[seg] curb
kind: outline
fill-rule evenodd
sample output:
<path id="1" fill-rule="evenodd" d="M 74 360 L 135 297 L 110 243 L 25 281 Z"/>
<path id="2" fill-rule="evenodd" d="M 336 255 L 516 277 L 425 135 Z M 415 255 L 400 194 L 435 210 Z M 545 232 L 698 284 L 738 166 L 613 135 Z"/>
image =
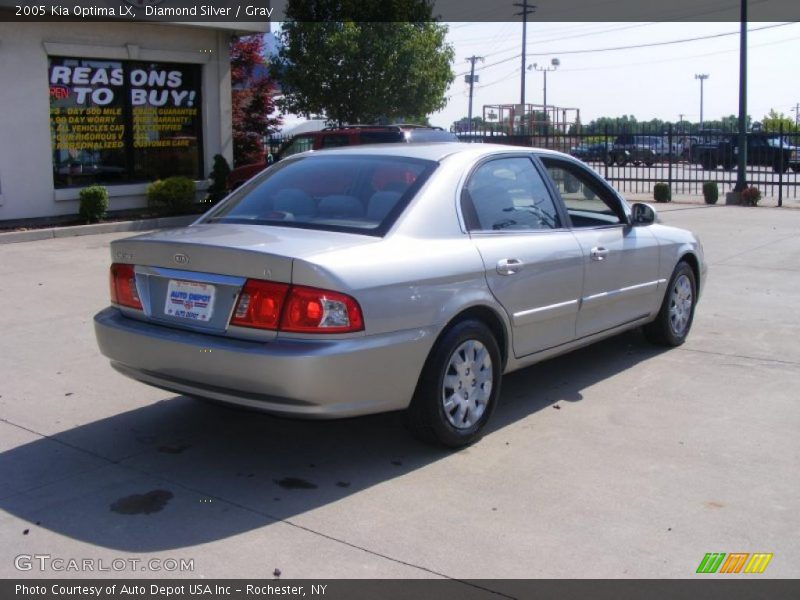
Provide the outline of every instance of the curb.
<path id="1" fill-rule="evenodd" d="M 164 217 L 149 219 L 64 227 L 59 227 L 4 233 L 0 233 L 0 244 L 4 244 L 88 235 L 120 232 L 139 231 L 187 226 L 201 216 L 199 214 L 173 217 Z"/>

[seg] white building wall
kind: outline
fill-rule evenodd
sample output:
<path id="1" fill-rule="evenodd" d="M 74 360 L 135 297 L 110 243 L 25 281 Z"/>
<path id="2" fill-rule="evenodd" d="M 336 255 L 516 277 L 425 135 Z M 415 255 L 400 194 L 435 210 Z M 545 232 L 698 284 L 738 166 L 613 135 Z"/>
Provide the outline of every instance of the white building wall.
<path id="1" fill-rule="evenodd" d="M 49 115 L 48 54 L 77 57 L 191 63 L 202 64 L 203 146 L 205 173 L 209 172 L 214 154 L 220 153 L 231 162 L 232 156 L 229 44 L 230 30 L 168 24 L 98 22 L 76 23 L 2 23 L 0 27 L 0 221 L 78 213 L 77 189 L 54 190 Z M 145 206 L 144 192 L 146 184 L 109 185 L 111 211 Z"/>

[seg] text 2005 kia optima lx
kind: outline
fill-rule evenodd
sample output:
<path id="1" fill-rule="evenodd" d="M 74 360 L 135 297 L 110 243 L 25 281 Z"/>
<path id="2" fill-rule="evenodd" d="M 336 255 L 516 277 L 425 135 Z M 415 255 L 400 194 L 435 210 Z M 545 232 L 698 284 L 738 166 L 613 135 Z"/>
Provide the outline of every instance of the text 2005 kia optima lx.
<path id="1" fill-rule="evenodd" d="M 640 325 L 652 341 L 675 347 L 687 337 L 706 270 L 700 242 L 687 231 L 657 224 L 654 209 L 642 203 L 630 207 L 600 176 L 577 160 L 556 152 L 495 145 L 441 143 L 421 145 L 364 146 L 296 155 L 270 167 L 187 227 L 112 242 L 111 306 L 94 317 L 99 348 L 117 370 L 136 380 L 175 392 L 252 407 L 279 414 L 309 417 L 342 417 L 407 408 L 410 428 L 423 438 L 453 447 L 475 440 L 496 406 L 502 374 Z"/>

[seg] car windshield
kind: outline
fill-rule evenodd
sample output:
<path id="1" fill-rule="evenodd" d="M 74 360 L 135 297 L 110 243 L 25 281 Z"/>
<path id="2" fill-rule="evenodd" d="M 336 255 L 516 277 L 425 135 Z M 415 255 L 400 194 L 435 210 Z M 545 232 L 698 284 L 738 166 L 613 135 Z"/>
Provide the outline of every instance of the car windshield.
<path id="1" fill-rule="evenodd" d="M 223 203 L 208 213 L 201 222 L 261 224 L 383 235 L 437 165 L 434 161 L 392 156 L 356 155 L 332 155 L 316 154 L 294 158 L 276 164 L 240 188 Z"/>

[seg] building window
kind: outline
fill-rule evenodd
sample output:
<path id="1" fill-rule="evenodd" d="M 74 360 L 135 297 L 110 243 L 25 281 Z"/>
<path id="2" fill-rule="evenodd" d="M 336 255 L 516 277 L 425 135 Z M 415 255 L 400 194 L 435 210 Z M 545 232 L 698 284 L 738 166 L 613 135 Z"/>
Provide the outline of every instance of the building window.
<path id="1" fill-rule="evenodd" d="M 201 67 L 197 65 L 50 57 L 48 73 L 54 182 L 56 188 L 83 186 L 93 183 L 111 184 L 141 182 L 176 175 L 198 179 L 203 178 L 201 110 Z"/>

